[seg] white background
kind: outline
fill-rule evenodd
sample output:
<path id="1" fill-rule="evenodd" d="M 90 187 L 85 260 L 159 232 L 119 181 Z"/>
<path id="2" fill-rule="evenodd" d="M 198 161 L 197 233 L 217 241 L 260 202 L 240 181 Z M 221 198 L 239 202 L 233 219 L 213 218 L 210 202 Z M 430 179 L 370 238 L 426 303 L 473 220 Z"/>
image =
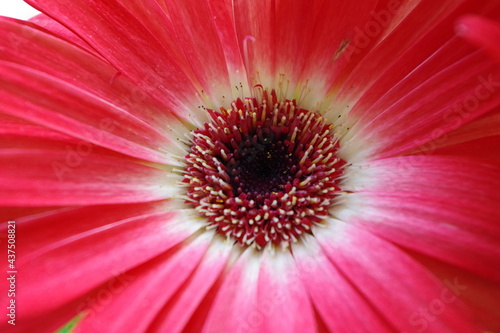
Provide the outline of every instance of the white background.
<path id="1" fill-rule="evenodd" d="M 25 20 L 30 18 L 38 14 L 38 11 L 37 11 L 25 3 L 21 0 L 0 0 L 0 16 L 7 16 Z"/>

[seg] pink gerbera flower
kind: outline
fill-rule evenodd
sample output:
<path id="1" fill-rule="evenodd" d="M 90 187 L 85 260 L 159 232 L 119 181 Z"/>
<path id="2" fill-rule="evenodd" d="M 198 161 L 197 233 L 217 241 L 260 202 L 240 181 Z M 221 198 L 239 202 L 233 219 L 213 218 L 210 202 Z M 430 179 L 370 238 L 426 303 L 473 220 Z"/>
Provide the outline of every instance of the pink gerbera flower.
<path id="1" fill-rule="evenodd" d="M 43 14 L 27 22 L 0 17 L 0 199 L 4 250 L 10 250 L 0 295 L 5 315 L 0 324 L 2 332 L 54 332 L 76 317 L 76 332 L 500 332 L 498 301 L 500 297 L 500 69 L 499 29 L 500 7 L 498 1 L 446 0 L 280 1 L 164 0 L 27 0 Z"/>

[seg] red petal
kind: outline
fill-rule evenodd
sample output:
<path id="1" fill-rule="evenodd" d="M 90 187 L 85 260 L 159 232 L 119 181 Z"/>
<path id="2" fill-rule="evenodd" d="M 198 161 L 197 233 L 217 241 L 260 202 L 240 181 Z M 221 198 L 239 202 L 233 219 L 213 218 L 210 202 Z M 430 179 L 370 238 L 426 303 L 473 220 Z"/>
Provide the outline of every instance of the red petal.
<path id="1" fill-rule="evenodd" d="M 421 331 L 440 333 L 448 332 L 453 333 L 477 332 L 481 329 L 473 320 L 457 296 L 459 296 L 461 286 L 457 280 L 455 285 L 445 281 L 443 285 L 420 265 L 401 250 L 388 242 L 350 224 L 333 222 L 326 230 L 318 230 L 316 236 L 321 246 L 330 260 L 386 319 L 398 331 L 406 331 L 410 332 Z"/>
<path id="2" fill-rule="evenodd" d="M 235 2 L 235 21 L 242 53 L 246 59 L 247 70 L 257 78 L 250 84 L 261 84 L 265 87 L 282 87 L 280 93 L 293 93 L 297 84 L 307 85 L 306 81 L 312 80 L 313 84 L 312 88 L 312 94 L 323 98 L 332 81 L 338 81 L 338 67 L 346 66 L 346 58 L 334 63 L 336 51 L 354 35 L 356 26 L 365 24 L 371 16 L 370 11 L 375 9 L 376 1 L 365 1 L 361 3 L 326 2 L 316 1 L 281 1 L 271 2 L 263 0 L 250 2 L 242 1 Z M 291 90 L 286 91 L 289 85 Z M 318 68 L 324 69 L 318 72 Z"/>
<path id="3" fill-rule="evenodd" d="M 233 84 L 237 84 L 236 87 L 226 87 L 226 89 L 233 88 L 233 97 L 250 96 L 250 87 L 245 83 L 249 80 L 242 55 L 240 51 L 240 43 L 244 41 L 238 40 L 235 28 L 235 21 L 232 0 L 227 0 L 223 1 L 207 1 L 214 21 L 222 49 L 226 58 L 226 64 L 230 80 Z"/>
<path id="4" fill-rule="evenodd" d="M 261 254 L 255 252 L 253 248 L 248 248 L 238 259 L 225 278 L 209 311 L 208 316 L 204 324 L 203 331 L 207 333 L 226 332 L 258 332 L 255 320 L 259 320 L 260 313 L 257 303 L 258 278 L 261 262 Z"/>
<path id="5" fill-rule="evenodd" d="M 100 57 L 100 55 L 87 43 L 79 37 L 65 27 L 60 24 L 56 21 L 44 14 L 39 14 L 30 19 L 29 21 L 51 32 L 56 36 L 60 37 L 64 37 L 66 40 L 70 41 L 96 56 Z M 28 27 L 28 25 L 25 26 Z M 26 28 L 28 30 L 30 29 Z"/>
<path id="6" fill-rule="evenodd" d="M 494 149 L 485 150 L 482 144 L 478 144 L 475 140 L 483 139 L 494 141 L 496 136 L 500 136 L 500 108 L 497 108 L 478 118 L 467 124 L 439 137 L 437 137 L 433 140 L 420 145 L 411 152 L 414 153 L 421 153 L 426 155 L 441 154 L 443 150 L 448 148 L 453 149 L 459 149 L 465 144 L 470 147 L 475 147 L 483 152 L 482 158 L 489 158 L 494 156 L 498 150 Z M 455 121 L 460 122 L 461 120 L 459 116 L 455 116 Z M 465 150 L 463 154 L 455 154 L 458 156 L 462 155 L 465 156 Z"/>
<path id="7" fill-rule="evenodd" d="M 224 243 L 222 239 L 215 239 L 213 243 L 209 248 L 207 253 L 189 279 L 182 287 L 178 289 L 176 294 L 156 317 L 156 321 L 148 328 L 148 332 L 168 332 L 172 333 L 179 332 L 184 332 L 186 324 L 191 320 L 197 308 L 220 276 L 225 267 L 233 246 L 229 244 Z"/>
<path id="8" fill-rule="evenodd" d="M 500 68 L 479 53 L 475 53 L 459 61 L 429 78 L 429 66 L 423 66 L 415 71 L 394 87 L 376 103 L 370 107 L 366 105 L 355 105 L 364 114 L 351 131 L 353 135 L 346 138 L 342 149 L 352 152 L 353 157 L 349 161 L 357 161 L 368 156 L 375 158 L 391 156 L 402 153 L 434 139 L 478 117 L 494 108 L 500 104 L 500 94 L 495 93 L 500 80 Z M 366 142 L 372 143 L 367 146 Z"/>
<path id="9" fill-rule="evenodd" d="M 249 81 L 248 83 L 250 87 L 256 84 L 260 84 L 266 87 L 275 87 L 274 83 L 275 65 L 275 56 L 274 33 L 276 26 L 274 19 L 275 11 L 274 2 L 265 1 L 237 1 L 233 2 L 234 17 L 237 34 L 237 38 L 241 48 L 240 52 L 242 53 L 244 59 Z M 252 81 L 252 76 L 256 75 L 258 70 L 264 74 Z M 266 7 L 266 11 L 261 9 Z"/>
<path id="10" fill-rule="evenodd" d="M 491 20 L 483 17 L 470 15 L 460 19 L 457 25 L 457 31 L 458 35 L 466 39 L 480 47 L 484 47 L 489 52 L 500 62 L 500 46 L 498 41 L 500 40 L 500 24 L 496 21 Z"/>
<path id="11" fill-rule="evenodd" d="M 174 38 L 175 34 L 168 17 L 156 1 L 138 1 L 134 2 L 114 0 L 106 1 L 94 1 L 90 4 L 85 0 L 75 0 L 61 7 L 56 0 L 26 0 L 29 4 L 46 14 L 73 31 L 90 45 L 124 75 L 129 78 L 142 89 L 148 92 L 167 109 L 173 110 L 187 117 L 189 113 L 196 109 L 196 105 L 204 105 L 198 97 L 194 76 L 182 52 L 178 47 Z"/>
<path id="12" fill-rule="evenodd" d="M 430 270 L 442 281 L 446 280 L 451 281 L 458 279 L 461 285 L 466 286 L 466 288 L 461 288 L 461 293 L 460 297 L 467 305 L 479 322 L 484 323 L 487 332 L 495 332 L 500 331 L 500 309 L 496 306 L 500 297 L 500 272 L 496 281 L 486 280 L 455 267 L 444 264 L 443 262 L 437 261 L 425 256 L 413 255 L 417 260 Z"/>
<path id="13" fill-rule="evenodd" d="M 372 13 L 384 10 L 385 1 L 367 1 L 355 2 L 333 1 L 316 1 L 316 4 L 311 6 L 311 2 L 303 1 L 298 5 L 291 6 L 289 1 L 282 0 L 278 2 L 277 18 L 279 32 L 277 40 L 277 62 L 279 70 L 293 73 L 298 76 L 292 78 L 298 81 L 312 80 L 312 94 L 323 97 L 333 86 L 338 87 L 346 78 L 346 73 L 354 69 L 362 57 L 353 53 L 360 47 L 366 51 L 375 44 L 376 39 L 371 40 L 371 45 L 360 46 L 361 40 L 357 34 L 373 20 Z M 291 22 L 302 22 L 306 24 L 291 24 Z"/>
<path id="14" fill-rule="evenodd" d="M 407 248 L 462 268 L 491 279 L 495 278 L 500 261 L 500 228 L 498 224 L 500 220 L 500 210 L 498 206 L 500 199 L 500 181 L 498 177 L 500 165 L 486 163 L 477 160 L 457 157 L 422 156 L 408 156 L 376 161 L 352 170 L 351 182 L 346 189 L 356 192 L 346 196 L 346 206 L 338 211 L 338 217 L 350 223 L 359 224 L 386 239 Z"/>
<path id="15" fill-rule="evenodd" d="M 352 107 L 365 92 L 379 85 L 378 80 L 387 81 L 386 89 L 389 89 L 411 72 L 435 52 L 440 47 L 455 36 L 452 27 L 457 17 L 471 11 L 482 13 L 491 11 L 492 4 L 474 1 L 461 1 L 451 0 L 441 1 L 423 0 L 416 3 L 402 3 L 398 1 L 390 1 L 380 6 L 366 26 L 360 28 L 356 38 L 361 41 L 356 51 L 364 56 L 362 60 L 354 70 L 350 70 L 349 76 L 336 96 L 335 101 L 341 108 Z M 385 23 L 382 13 L 392 18 L 393 22 L 389 25 Z M 396 10 L 393 18 L 390 13 L 395 6 Z M 371 44 L 373 40 L 377 41 L 375 47 L 371 48 Z"/>
<path id="16" fill-rule="evenodd" d="M 435 148 L 434 150 L 422 153 L 425 155 L 429 154 L 438 155 L 447 155 L 465 157 L 475 159 L 478 161 L 487 160 L 500 163 L 500 150 L 498 149 L 500 146 L 500 136 L 492 136 L 465 142 L 459 144 L 446 146 L 441 148 Z"/>
<path id="17" fill-rule="evenodd" d="M 146 165 L 142 162 L 108 151 L 85 141 L 78 141 L 47 129 L 14 121 L 9 123 L 3 121 L 0 132 L 0 180 L 1 184 L 0 201 L 4 206 L 53 206 L 143 202 L 167 198 L 178 192 L 176 186 L 179 178 L 167 170 L 160 170 Z"/>
<path id="18" fill-rule="evenodd" d="M 8 38 L 0 40 L 0 47 L 2 47 L 2 60 L 22 65 L 47 74 L 64 82 L 70 86 L 74 86 L 106 102 L 115 106 L 115 111 L 101 114 L 89 110 L 85 113 L 74 114 L 75 110 L 66 110 L 66 113 L 73 113 L 73 117 L 81 121 L 84 119 L 88 122 L 119 122 L 125 127 L 135 131 L 137 135 L 146 138 L 157 138 L 154 146 L 155 150 L 159 142 L 165 141 L 165 133 L 169 134 L 171 128 L 179 127 L 178 121 L 171 113 L 172 109 L 155 100 L 149 93 L 152 88 L 142 89 L 128 79 L 114 67 L 77 47 L 29 23 L 6 18 L 0 18 L 0 33 L 5 34 Z M 89 116 L 82 119 L 88 112 Z M 26 88 L 36 88 L 34 85 Z"/>
<path id="19" fill-rule="evenodd" d="M 108 295 L 111 299 L 104 304 L 98 297 L 88 304 L 86 310 L 86 315 L 75 331 L 83 333 L 92 332 L 99 332 L 104 326 L 108 332 L 122 332 L 139 333 L 148 331 L 149 325 L 165 304 L 187 279 L 202 258 L 208 247 L 214 235 L 210 233 L 205 233 L 188 244 L 184 244 L 178 249 L 173 249 L 124 274 L 127 278 L 127 281 L 114 283 L 115 287 L 111 284 L 112 280 L 100 288 L 102 293 Z"/>
<path id="20" fill-rule="evenodd" d="M 74 209 L 67 209 L 16 220 L 17 236 L 19 252 L 17 266 L 19 273 L 19 292 L 16 296 L 19 304 L 23 304 L 20 315 L 25 319 L 45 314 L 89 292 L 100 284 L 147 261 L 184 240 L 200 227 L 195 221 L 189 221 L 192 217 L 189 212 L 179 211 L 169 211 L 168 205 L 160 204 L 93 207 Z"/>
<path id="21" fill-rule="evenodd" d="M 56 207 L 12 207 L 2 206 L 0 212 L 0 221 L 8 221 L 15 220 L 20 217 L 28 216 L 50 211 L 58 208 Z"/>
<path id="22" fill-rule="evenodd" d="M 314 237 L 305 235 L 303 244 L 299 243 L 293 245 L 293 254 L 297 264 L 304 286 L 310 295 L 311 299 L 326 325 L 331 332 L 385 332 L 390 330 L 384 320 L 363 296 L 331 263 L 321 249 Z"/>
<path id="23" fill-rule="evenodd" d="M 78 312 L 82 300 L 76 300 L 76 301 L 59 308 L 51 311 L 50 315 L 46 314 L 41 316 L 36 317 L 26 316 L 22 311 L 17 313 L 16 321 L 16 325 L 14 326 L 8 323 L 7 320 L 0 322 L 0 332 L 19 333 L 29 333 L 33 332 L 42 333 L 51 333 L 58 332 L 77 316 L 82 314 Z M 0 285 L 3 289 L 3 280 Z"/>
<path id="24" fill-rule="evenodd" d="M 212 13 L 208 0 L 191 0 L 188 6 L 184 0 L 171 0 L 165 2 L 172 24 L 178 39 L 177 46 L 181 48 L 185 56 L 208 98 L 212 101 L 213 105 L 212 107 L 216 109 L 223 105 L 229 105 L 233 96 L 226 96 L 229 92 L 229 87 L 242 83 L 237 81 L 232 84 L 230 83 L 228 71 L 233 68 L 226 66 L 226 60 L 214 19 L 220 13 Z M 232 31 L 226 31 L 226 33 L 234 33 L 234 27 Z M 233 53 L 238 51 L 238 49 L 232 49 Z M 243 66 L 238 69 L 242 70 Z"/>
<path id="25" fill-rule="evenodd" d="M 113 104 L 81 88 L 29 68 L 9 63 L 1 62 L 0 67 L 1 74 L 0 81 L 0 109 L 4 112 L 45 126 L 98 145 L 118 151 L 128 155 L 156 162 L 164 162 L 173 158 L 165 156 L 168 148 L 176 149 L 176 135 L 172 135 L 171 140 L 143 120 Z M 176 120 L 172 119 L 172 128 L 180 126 Z"/>
<path id="26" fill-rule="evenodd" d="M 136 117 L 141 121 L 152 125 L 148 130 L 154 132 L 160 132 L 157 128 L 166 122 L 165 115 L 165 109 L 157 105 L 145 91 L 140 89 L 128 80 L 112 66 L 75 46 L 29 23 L 6 18 L 0 18 L 0 32 L 10 38 L 0 40 L 0 44 L 2 48 L 2 60 L 25 66 L 47 74 L 90 93 L 120 108 Z M 119 113 L 115 119 L 120 119 Z"/>
<path id="27" fill-rule="evenodd" d="M 258 332 L 266 333 L 283 332 L 313 332 L 317 331 L 313 308 L 308 296 L 304 283 L 300 278 L 293 258 L 288 250 L 277 250 L 277 253 L 272 253 L 268 251 L 263 254 L 262 264 L 259 275 L 259 284 L 257 294 L 257 307 L 259 311 L 253 323 Z"/>

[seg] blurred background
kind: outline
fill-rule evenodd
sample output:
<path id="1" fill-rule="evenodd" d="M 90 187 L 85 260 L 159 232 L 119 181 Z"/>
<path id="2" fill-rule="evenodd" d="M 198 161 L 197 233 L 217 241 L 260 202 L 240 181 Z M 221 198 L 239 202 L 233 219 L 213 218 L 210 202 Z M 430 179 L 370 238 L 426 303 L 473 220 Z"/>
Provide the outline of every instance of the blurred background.
<path id="1" fill-rule="evenodd" d="M 0 16 L 7 16 L 25 20 L 30 18 L 38 14 L 39 12 L 32 8 L 21 0 L 0 0 Z"/>

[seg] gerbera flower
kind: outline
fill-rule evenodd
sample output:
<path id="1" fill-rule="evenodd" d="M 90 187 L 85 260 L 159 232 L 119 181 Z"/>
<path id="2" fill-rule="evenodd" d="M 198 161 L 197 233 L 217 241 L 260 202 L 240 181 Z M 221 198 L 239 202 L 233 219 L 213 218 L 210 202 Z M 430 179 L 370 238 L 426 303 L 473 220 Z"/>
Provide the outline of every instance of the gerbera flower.
<path id="1" fill-rule="evenodd" d="M 0 196 L 3 237 L 15 246 L 15 256 L 6 269 L 9 284 L 2 288 L 2 305 L 10 307 L 1 324 L 2 331 L 54 332 L 76 317 L 76 332 L 472 332 L 500 331 L 498 308 L 500 253 L 499 163 L 500 79 L 498 42 L 500 7 L 496 1 L 280 1 L 28 0 L 43 13 L 29 22 L 0 18 Z"/>

